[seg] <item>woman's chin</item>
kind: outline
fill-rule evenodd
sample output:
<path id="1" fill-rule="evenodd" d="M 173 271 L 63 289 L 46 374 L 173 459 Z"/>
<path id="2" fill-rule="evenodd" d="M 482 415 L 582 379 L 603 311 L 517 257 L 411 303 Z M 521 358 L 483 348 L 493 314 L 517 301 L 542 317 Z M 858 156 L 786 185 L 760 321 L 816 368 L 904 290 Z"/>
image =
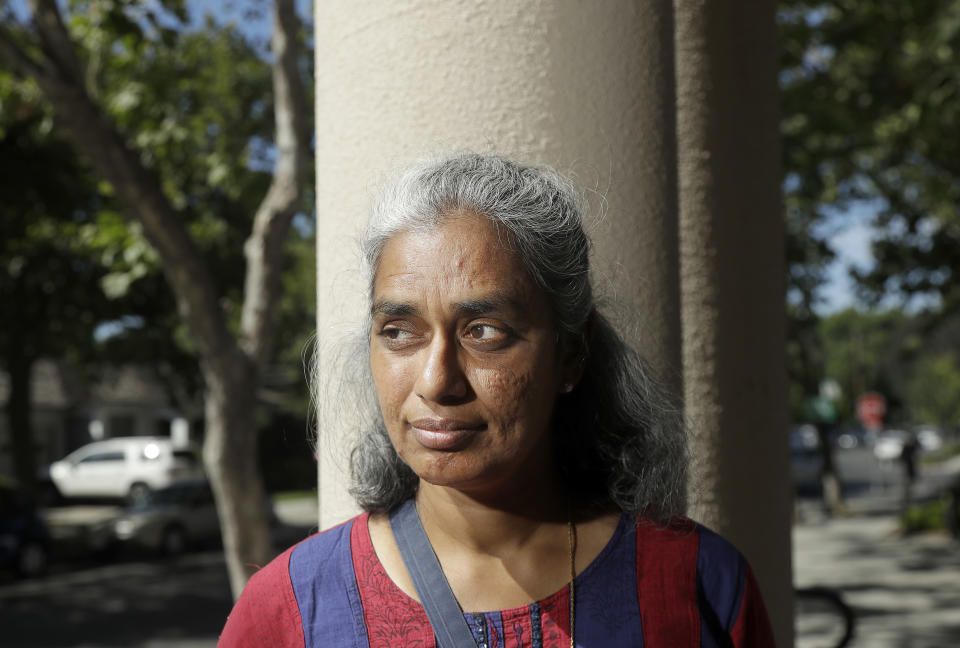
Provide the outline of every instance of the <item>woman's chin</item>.
<path id="1" fill-rule="evenodd" d="M 482 472 L 471 466 L 466 465 L 461 461 L 457 461 L 451 457 L 440 457 L 414 462 L 411 467 L 421 480 L 436 486 L 455 487 L 460 484 L 469 484 L 482 476 Z"/>

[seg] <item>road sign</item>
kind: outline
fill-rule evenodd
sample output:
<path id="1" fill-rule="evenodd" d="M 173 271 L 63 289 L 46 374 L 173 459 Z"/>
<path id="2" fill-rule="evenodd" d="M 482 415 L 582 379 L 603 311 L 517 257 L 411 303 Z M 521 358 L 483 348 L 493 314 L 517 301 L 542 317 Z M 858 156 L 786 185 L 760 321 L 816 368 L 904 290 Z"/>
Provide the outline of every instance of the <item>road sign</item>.
<path id="1" fill-rule="evenodd" d="M 886 413 L 886 403 L 884 398 L 881 394 L 873 392 L 868 392 L 858 397 L 856 404 L 857 417 L 866 428 L 877 430 L 882 426 L 883 420 Z"/>

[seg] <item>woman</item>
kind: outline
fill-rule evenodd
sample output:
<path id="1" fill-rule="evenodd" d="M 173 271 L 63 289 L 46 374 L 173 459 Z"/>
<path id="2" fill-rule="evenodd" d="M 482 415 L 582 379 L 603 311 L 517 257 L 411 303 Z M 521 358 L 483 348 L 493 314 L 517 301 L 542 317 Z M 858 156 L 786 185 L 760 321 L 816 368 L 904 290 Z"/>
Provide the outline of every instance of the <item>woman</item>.
<path id="1" fill-rule="evenodd" d="M 479 646 L 768 646 L 774 642 L 751 571 L 737 551 L 713 533 L 685 518 L 686 447 L 680 414 L 650 376 L 639 356 L 625 345 L 596 308 L 589 278 L 588 249 L 579 197 L 569 182 L 552 171 L 522 166 L 500 157 L 465 154 L 416 164 L 385 193 L 372 218 L 363 246 L 370 277 L 371 308 L 366 349 L 379 412 L 352 453 L 353 495 L 366 513 L 290 549 L 253 577 L 229 618 L 220 645 L 333 646 L 431 646 L 465 637 Z"/>

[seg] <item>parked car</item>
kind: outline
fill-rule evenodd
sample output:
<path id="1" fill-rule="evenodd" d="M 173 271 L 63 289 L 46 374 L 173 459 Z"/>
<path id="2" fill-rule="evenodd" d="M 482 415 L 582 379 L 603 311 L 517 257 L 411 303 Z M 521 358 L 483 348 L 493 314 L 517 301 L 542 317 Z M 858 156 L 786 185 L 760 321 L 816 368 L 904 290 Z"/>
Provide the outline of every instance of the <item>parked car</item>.
<path id="1" fill-rule="evenodd" d="M 944 444 L 942 433 L 938 429 L 929 427 L 923 427 L 916 431 L 918 441 L 923 450 L 929 452 L 935 452 L 942 449 Z"/>
<path id="2" fill-rule="evenodd" d="M 218 517 L 209 483 L 204 480 L 178 483 L 152 492 L 149 496 L 132 504 L 119 516 L 103 524 L 98 532 L 105 535 L 105 545 L 134 547 L 166 555 L 176 555 L 196 546 L 214 543 L 220 539 L 220 531 Z"/>
<path id="3" fill-rule="evenodd" d="M 905 431 L 893 429 L 889 429 L 881 432 L 877 435 L 873 448 L 875 457 L 881 461 L 890 461 L 898 459 L 900 457 L 907 435 Z"/>
<path id="4" fill-rule="evenodd" d="M 10 484 L 0 484 L 0 570 L 12 571 L 21 577 L 33 577 L 41 575 L 46 571 L 49 560 L 50 535 L 37 510 L 23 492 Z"/>
<path id="5" fill-rule="evenodd" d="M 835 442 L 837 447 L 843 450 L 847 450 L 868 445 L 869 442 L 866 431 L 861 427 L 853 425 L 841 426 L 835 430 Z"/>
<path id="6" fill-rule="evenodd" d="M 892 429 L 881 432 L 877 437 L 874 447 L 874 455 L 881 460 L 894 460 L 900 457 L 904 444 L 911 433 L 901 430 Z M 925 452 L 935 452 L 943 448 L 943 439 L 941 434 L 938 430 L 931 428 L 920 428 L 914 433 L 921 449 Z"/>
<path id="7" fill-rule="evenodd" d="M 65 497 L 87 497 L 128 498 L 131 502 L 143 499 L 152 491 L 181 482 L 203 479 L 203 467 L 196 448 L 189 446 L 175 446 L 170 438 L 158 437 L 118 437 L 85 445 L 61 460 L 50 465 L 50 478 L 60 494 Z"/>

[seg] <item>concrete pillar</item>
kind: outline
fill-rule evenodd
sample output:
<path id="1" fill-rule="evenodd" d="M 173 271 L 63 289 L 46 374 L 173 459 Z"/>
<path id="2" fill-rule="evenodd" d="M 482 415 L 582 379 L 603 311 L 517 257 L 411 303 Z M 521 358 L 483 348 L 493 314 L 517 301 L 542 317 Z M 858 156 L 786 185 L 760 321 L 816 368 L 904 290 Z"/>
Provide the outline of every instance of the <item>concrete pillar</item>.
<path id="1" fill-rule="evenodd" d="M 691 514 L 733 541 L 752 563 L 771 615 L 779 646 L 792 646 L 791 493 L 788 441 L 785 351 L 784 224 L 781 206 L 775 3 L 742 3 L 731 0 L 678 0 L 676 6 L 677 38 L 678 148 L 679 153 L 684 399 L 692 431 Z"/>
<path id="2" fill-rule="evenodd" d="M 618 305 L 613 317 L 653 362 L 676 380 L 679 374 L 679 309 L 677 282 L 675 135 L 671 4 L 668 0 L 591 2 L 434 0 L 381 0 L 360 3 L 344 0 L 316 2 L 316 131 L 319 375 L 332 369 L 341 330 L 362 320 L 367 288 L 359 282 L 357 242 L 381 177 L 425 154 L 466 149 L 503 153 L 528 162 L 548 164 L 574 176 L 593 206 L 596 280 L 599 289 Z M 336 394 L 321 395 L 318 420 L 321 432 L 319 459 L 320 520 L 323 528 L 355 512 L 344 491 L 347 480 L 345 455 L 336 450 L 345 426 L 325 409 L 324 399 L 337 398 Z"/>

